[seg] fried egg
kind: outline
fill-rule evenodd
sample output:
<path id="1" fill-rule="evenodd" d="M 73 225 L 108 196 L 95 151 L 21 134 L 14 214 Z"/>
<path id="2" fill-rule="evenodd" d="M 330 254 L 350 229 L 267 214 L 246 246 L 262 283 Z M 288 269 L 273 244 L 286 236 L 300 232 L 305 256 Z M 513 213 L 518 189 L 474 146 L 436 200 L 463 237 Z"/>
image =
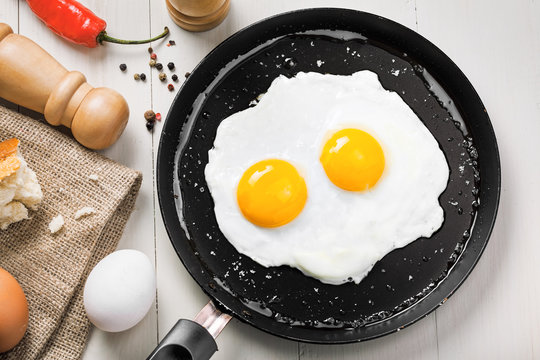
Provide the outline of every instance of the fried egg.
<path id="1" fill-rule="evenodd" d="M 374 72 L 361 71 L 347 76 L 312 73 L 299 73 L 293 78 L 277 77 L 256 106 L 231 115 L 220 123 L 205 171 L 205 178 L 213 200 L 216 219 L 222 233 L 236 249 L 266 267 L 288 265 L 325 283 L 338 285 L 350 281 L 358 283 L 366 276 L 375 263 L 395 248 L 402 247 L 421 237 L 430 237 L 442 224 L 445 217 L 438 198 L 447 186 L 449 170 L 445 157 L 434 137 L 397 93 L 384 89 Z"/>

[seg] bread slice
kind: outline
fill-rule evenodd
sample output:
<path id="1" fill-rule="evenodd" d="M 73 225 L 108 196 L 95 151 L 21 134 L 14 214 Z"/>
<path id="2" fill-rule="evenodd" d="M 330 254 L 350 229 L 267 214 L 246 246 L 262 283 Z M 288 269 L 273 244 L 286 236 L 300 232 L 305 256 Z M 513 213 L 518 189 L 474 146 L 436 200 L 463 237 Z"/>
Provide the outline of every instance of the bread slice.
<path id="1" fill-rule="evenodd" d="M 20 160 L 17 155 L 18 151 L 19 140 L 14 138 L 0 143 L 0 181 L 14 173 L 20 168 Z"/>
<path id="2" fill-rule="evenodd" d="M 36 175 L 34 171 L 30 169 L 19 151 L 19 140 L 14 138 L 0 142 L 0 229 L 4 230 L 12 223 L 28 218 L 28 209 L 37 210 L 39 204 L 43 198 L 43 194 Z"/>

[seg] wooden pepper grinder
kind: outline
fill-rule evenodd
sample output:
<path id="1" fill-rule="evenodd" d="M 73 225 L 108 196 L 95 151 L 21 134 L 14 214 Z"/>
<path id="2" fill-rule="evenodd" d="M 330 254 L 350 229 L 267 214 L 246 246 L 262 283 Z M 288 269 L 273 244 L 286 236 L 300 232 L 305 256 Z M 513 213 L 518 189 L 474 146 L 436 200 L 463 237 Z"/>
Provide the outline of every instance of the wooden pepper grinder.
<path id="1" fill-rule="evenodd" d="M 0 97 L 25 107 L 44 114 L 46 121 L 53 125 L 63 125 L 70 128 L 75 139 L 84 146 L 93 149 L 103 149 L 111 145 L 119 138 L 127 123 L 129 115 L 128 105 L 123 97 L 114 90 L 107 88 L 94 88 L 87 83 L 84 75 L 77 71 L 68 71 L 41 47 L 26 37 L 15 34 L 7 24 L 0 23 Z"/>
<path id="2" fill-rule="evenodd" d="M 169 14 L 175 23 L 181 27 L 189 31 L 206 31 L 220 24 L 224 19 L 228 13 L 230 6 L 230 0 L 165 0 Z"/>

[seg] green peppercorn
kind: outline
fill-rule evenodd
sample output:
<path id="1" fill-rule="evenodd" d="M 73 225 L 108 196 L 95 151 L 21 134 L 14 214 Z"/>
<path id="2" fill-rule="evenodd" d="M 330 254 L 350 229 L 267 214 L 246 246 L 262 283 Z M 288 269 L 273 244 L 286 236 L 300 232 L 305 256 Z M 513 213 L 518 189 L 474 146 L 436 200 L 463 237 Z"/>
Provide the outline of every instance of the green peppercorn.
<path id="1" fill-rule="evenodd" d="M 140 80 L 140 75 L 137 73 L 134 74 L 134 79 L 136 80 Z"/>
<path id="2" fill-rule="evenodd" d="M 165 73 L 159 73 L 159 78 L 161 81 L 165 81 L 167 77 Z"/>
<path id="3" fill-rule="evenodd" d="M 152 60 L 149 61 L 149 65 L 150 67 L 154 67 L 156 65 L 156 61 L 152 59 Z"/>
<path id="4" fill-rule="evenodd" d="M 155 121 L 156 117 L 156 115 L 153 110 L 148 110 L 144 113 L 144 117 L 146 121 L 151 122 Z"/>

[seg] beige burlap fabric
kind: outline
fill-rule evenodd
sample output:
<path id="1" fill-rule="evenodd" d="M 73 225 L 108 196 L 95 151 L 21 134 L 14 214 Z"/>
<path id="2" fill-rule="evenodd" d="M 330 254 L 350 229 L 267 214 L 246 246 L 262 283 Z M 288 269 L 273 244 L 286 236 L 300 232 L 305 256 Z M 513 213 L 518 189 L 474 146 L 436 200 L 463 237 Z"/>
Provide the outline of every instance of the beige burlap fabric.
<path id="1" fill-rule="evenodd" d="M 90 326 L 85 314 L 82 299 L 84 282 L 89 272 L 99 260 L 115 249 L 132 210 L 142 179 L 140 173 L 118 164 L 82 147 L 78 143 L 49 126 L 6 109 L 0 106 L 0 141 L 16 136 L 21 142 L 20 148 L 25 159 L 36 173 L 44 194 L 39 210 L 31 212 L 31 218 L 12 225 L 5 231 L 0 230 L 0 266 L 12 274 L 20 283 L 28 299 L 30 317 L 28 329 L 21 343 L 12 350 L 0 355 L 0 359 L 79 359 L 85 346 Z M 48 224 L 57 214 L 62 214 L 65 220 L 64 228 L 53 236 L 48 229 Z M 75 212 L 86 206 L 93 207 L 97 213 L 77 220 L 73 217 Z M 100 175 L 97 182 L 89 179 L 90 174 Z"/>

